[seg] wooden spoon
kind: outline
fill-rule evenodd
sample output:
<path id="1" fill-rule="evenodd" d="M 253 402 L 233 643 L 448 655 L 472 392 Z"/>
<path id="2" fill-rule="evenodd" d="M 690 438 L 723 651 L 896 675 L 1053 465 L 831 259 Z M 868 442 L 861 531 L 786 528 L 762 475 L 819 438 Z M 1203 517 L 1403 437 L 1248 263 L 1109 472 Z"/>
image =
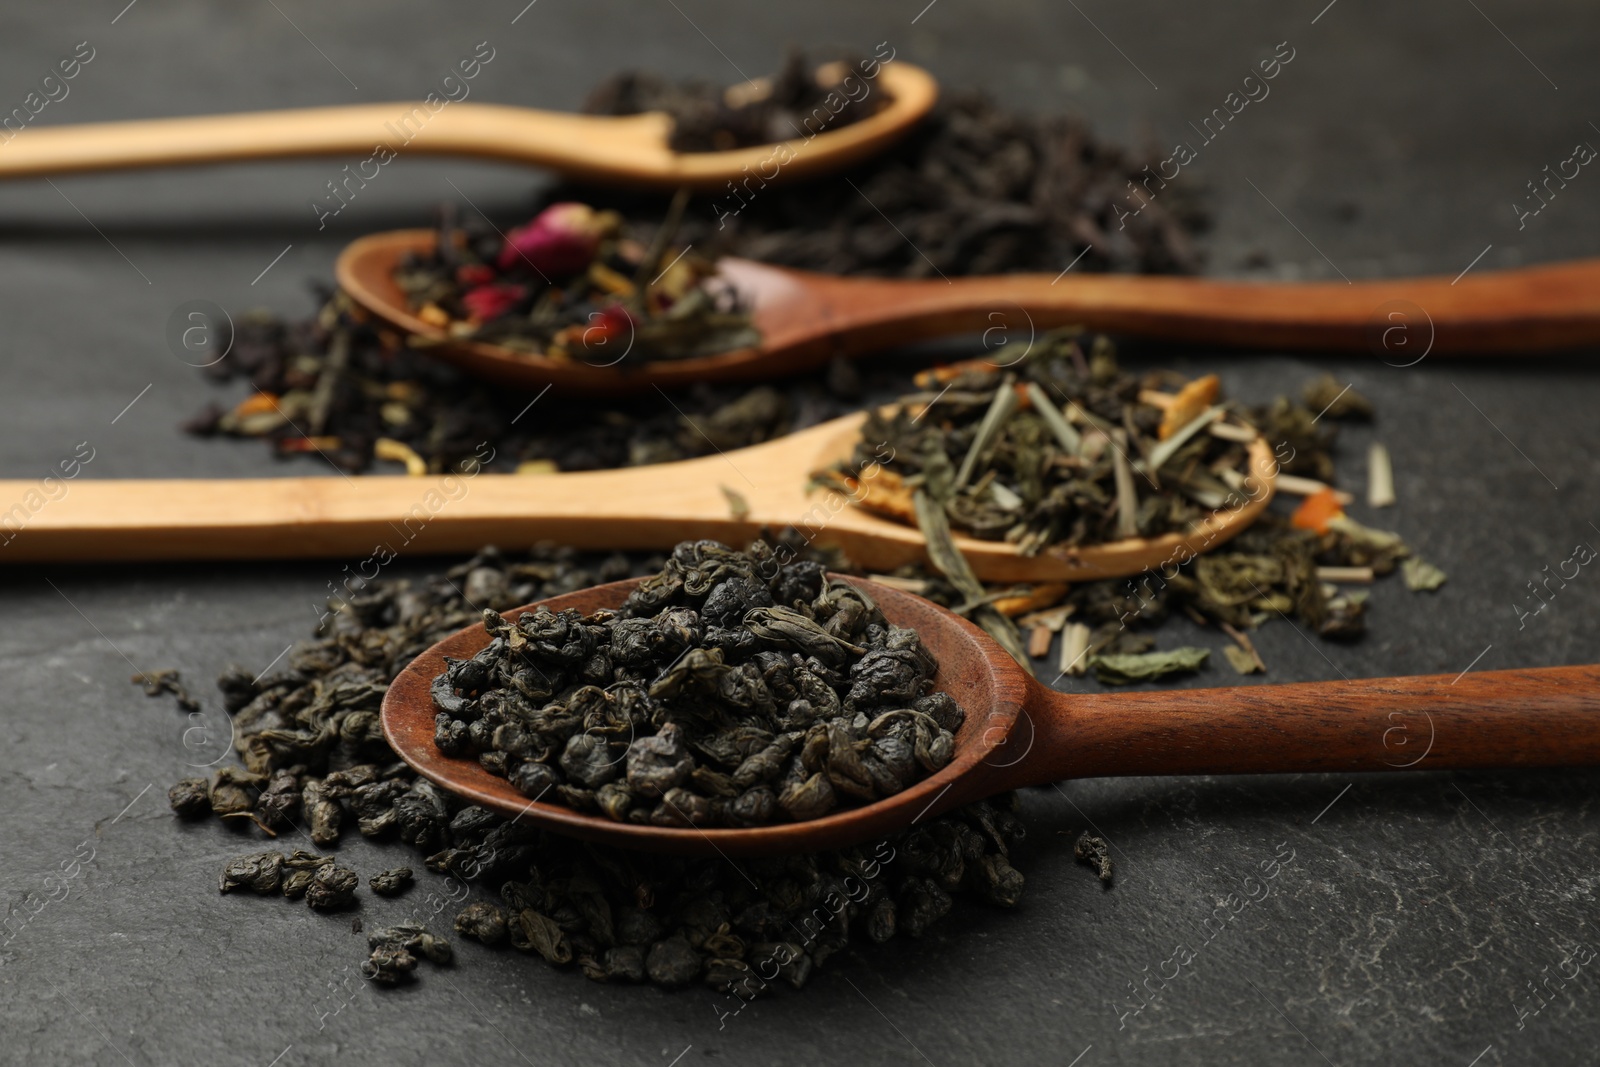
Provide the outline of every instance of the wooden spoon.
<path id="1" fill-rule="evenodd" d="M 1578 766 L 1600 764 L 1600 665 L 1284 685 L 1116 694 L 1070 694 L 1054 691 L 1026 674 L 994 641 L 971 623 L 918 597 L 870 582 L 849 579 L 867 590 L 894 624 L 914 629 L 941 665 L 935 682 L 967 711 L 954 758 L 946 768 L 891 798 L 810 821 L 753 829 L 667 828 L 621 823 L 554 804 L 533 802 L 474 761 L 445 757 L 433 744 L 435 712 L 428 687 L 445 666 L 444 657 L 468 658 L 490 642 L 481 623 L 461 630 L 421 654 L 392 683 L 382 705 L 382 724 L 390 745 L 419 773 L 479 805 L 568 834 L 629 848 L 726 857 L 833 849 L 882 837 L 954 808 L 1007 790 L 1082 777 Z M 583 590 L 543 602 L 552 611 L 572 608 L 586 613 L 621 605 L 636 579 Z"/>
<path id="2" fill-rule="evenodd" d="M 375 234 L 351 243 L 336 262 L 338 283 L 355 301 L 475 375 L 526 389 L 552 383 L 577 390 L 611 392 L 705 381 L 766 379 L 822 366 L 837 355 L 856 356 L 919 340 L 981 332 L 995 362 L 1014 363 L 1044 329 L 1070 325 L 1190 344 L 1282 350 L 1369 350 L 1394 366 L 1408 366 L 1426 356 L 1542 352 L 1600 344 L 1600 259 L 1469 275 L 1456 281 L 1442 277 L 1337 283 L 1253 283 L 1182 277 L 1078 274 L 1068 276 L 1022 275 L 922 280 L 847 278 L 780 268 L 728 257 L 719 263 L 720 276 L 749 302 L 762 345 L 701 358 L 646 362 L 618 355 L 613 344 L 585 361 L 553 359 L 483 342 L 457 340 L 411 313 L 392 275 L 402 254 L 432 252 L 437 231 L 416 229 Z"/>
<path id="3" fill-rule="evenodd" d="M 938 84 L 925 70 L 897 60 L 880 66 L 871 88 L 889 104 L 864 120 L 783 143 L 712 152 L 678 153 L 667 146 L 674 120 L 661 111 L 623 117 L 579 115 L 492 104 L 454 102 L 434 111 L 418 101 L 31 128 L 5 145 L 0 155 L 0 178 L 190 164 L 335 155 L 370 156 L 380 142 L 399 154 L 470 156 L 546 167 L 577 178 L 639 186 L 721 189 L 728 181 L 783 182 L 834 170 L 872 155 L 913 127 L 933 107 Z M 831 64 L 819 70 L 819 78 L 831 73 Z"/>
<path id="4" fill-rule="evenodd" d="M 768 531 L 794 526 L 817 544 L 842 548 L 859 567 L 885 571 L 926 557 L 918 529 L 871 515 L 832 490 L 807 491 L 809 473 L 851 455 L 867 414 L 857 412 L 763 444 L 718 455 L 652 466 L 556 474 L 405 477 L 129 480 L 74 480 L 57 499 L 45 499 L 36 482 L 0 481 L 0 500 L 25 501 L 0 516 L 0 562 L 235 559 L 343 558 L 369 578 L 396 556 L 475 551 L 484 544 L 525 545 L 545 538 L 590 549 L 667 549 L 685 539 L 711 538 L 742 545 Z M 1254 520 L 1276 490 L 1277 466 L 1265 441 L 1250 444 L 1251 478 L 1239 505 L 1216 511 L 1186 533 L 1020 555 L 1007 543 L 956 538 L 980 578 L 992 581 L 1071 581 L 1123 576 L 1184 561 L 1235 536 Z M 748 511 L 736 517 L 728 491 L 741 497 Z"/>

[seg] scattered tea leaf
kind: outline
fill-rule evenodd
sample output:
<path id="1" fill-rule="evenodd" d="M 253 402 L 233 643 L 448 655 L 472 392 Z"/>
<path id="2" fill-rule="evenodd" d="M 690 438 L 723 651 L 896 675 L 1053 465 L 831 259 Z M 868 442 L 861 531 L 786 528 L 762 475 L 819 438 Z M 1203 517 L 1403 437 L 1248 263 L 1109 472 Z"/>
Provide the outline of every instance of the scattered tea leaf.
<path id="1" fill-rule="evenodd" d="M 1242 674 L 1266 673 L 1266 666 L 1254 644 L 1246 633 L 1219 619 L 1218 625 L 1233 641 L 1234 645 L 1226 646 L 1225 651 L 1231 664 Z"/>
<path id="2" fill-rule="evenodd" d="M 1103 838 L 1085 831 L 1077 839 L 1074 845 L 1074 857 L 1077 862 L 1089 866 L 1095 870 L 1100 881 L 1107 886 L 1113 881 L 1113 863 L 1108 842 Z"/>
<path id="3" fill-rule="evenodd" d="M 1248 675 L 1263 672 L 1264 668 L 1256 656 L 1236 645 L 1228 645 L 1223 648 L 1224 653 L 1230 664 L 1239 675 Z"/>
<path id="4" fill-rule="evenodd" d="M 1177 674 L 1196 672 L 1203 667 L 1209 656 L 1209 650 L 1196 647 L 1181 647 L 1176 649 L 1134 654 L 1104 654 L 1091 657 L 1089 665 L 1095 672 L 1097 679 L 1104 684 L 1115 685 L 1157 680 Z"/>
<path id="5" fill-rule="evenodd" d="M 1326 418 L 1370 421 L 1374 414 L 1373 405 L 1350 385 L 1330 375 L 1325 375 L 1308 384 L 1303 392 L 1307 407 Z"/>
<path id="6" fill-rule="evenodd" d="M 1447 580 L 1447 575 L 1442 569 L 1414 555 L 1402 560 L 1401 567 L 1402 577 L 1408 589 L 1414 592 L 1438 590 Z"/>
<path id="7" fill-rule="evenodd" d="M 725 485 L 721 485 L 720 488 L 729 505 L 730 516 L 737 521 L 744 521 L 750 515 L 750 506 L 743 494 Z"/>
<path id="8" fill-rule="evenodd" d="M 964 555 L 955 543 L 945 510 L 924 489 L 917 489 L 912 495 L 919 528 L 923 535 L 928 556 L 934 567 L 948 579 L 972 606 L 967 613 L 971 619 L 999 642 L 1018 664 L 1031 673 L 1032 667 L 1016 625 L 987 601 L 985 590 L 976 577 Z"/>

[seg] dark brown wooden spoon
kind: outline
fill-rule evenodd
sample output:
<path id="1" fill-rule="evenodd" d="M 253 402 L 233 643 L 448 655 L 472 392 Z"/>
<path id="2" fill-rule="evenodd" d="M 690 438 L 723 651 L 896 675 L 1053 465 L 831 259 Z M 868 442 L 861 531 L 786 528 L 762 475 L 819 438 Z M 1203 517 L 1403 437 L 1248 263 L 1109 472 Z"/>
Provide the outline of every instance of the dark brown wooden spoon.
<path id="1" fill-rule="evenodd" d="M 616 342 L 587 359 L 554 359 L 489 343 L 458 339 L 413 315 L 392 276 L 402 255 L 431 252 L 437 240 L 434 230 L 403 230 L 369 235 L 350 244 L 339 257 L 335 273 L 344 291 L 377 316 L 428 343 L 432 351 L 475 375 L 521 388 L 540 388 L 552 383 L 575 391 L 608 392 L 711 381 L 768 379 L 822 366 L 837 355 L 857 356 L 924 339 L 982 333 L 994 362 L 1009 364 L 1019 359 L 1040 331 L 1070 324 L 1180 343 L 1283 350 L 1372 351 L 1394 366 L 1409 365 L 1429 356 L 1546 352 L 1600 344 L 1600 259 L 1469 275 L 1456 281 L 1438 277 L 1335 283 L 1256 283 L 1197 278 L 1094 274 L 1024 275 L 918 280 L 841 277 L 780 268 L 734 258 L 720 260 L 719 275 L 749 302 L 762 345 L 693 359 L 649 361 L 618 353 Z"/>
<path id="2" fill-rule="evenodd" d="M 1600 665 L 1218 689 L 1083 695 L 1055 692 L 1027 675 L 994 641 L 969 622 L 921 598 L 863 580 L 849 579 L 869 591 L 892 623 L 915 629 L 941 666 L 935 683 L 967 710 L 953 761 L 938 773 L 888 799 L 811 821 L 753 829 L 666 828 L 625 823 L 528 798 L 472 760 L 445 757 L 435 746 L 430 682 L 445 668 L 444 657 L 469 658 L 490 641 L 481 623 L 461 630 L 421 654 L 392 682 L 382 706 L 382 724 L 390 745 L 420 774 L 479 805 L 553 830 L 618 846 L 670 853 L 736 856 L 803 852 L 837 848 L 886 836 L 958 806 L 1008 790 L 1079 777 L 1578 766 L 1600 764 Z M 625 580 L 543 601 L 546 608 L 587 612 L 619 606 L 638 582 Z"/>

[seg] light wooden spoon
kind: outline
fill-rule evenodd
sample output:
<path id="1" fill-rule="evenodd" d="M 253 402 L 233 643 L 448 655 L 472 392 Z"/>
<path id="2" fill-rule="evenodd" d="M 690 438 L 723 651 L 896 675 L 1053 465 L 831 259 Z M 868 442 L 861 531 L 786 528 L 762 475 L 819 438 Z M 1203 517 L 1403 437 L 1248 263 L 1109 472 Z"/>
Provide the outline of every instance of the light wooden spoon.
<path id="1" fill-rule="evenodd" d="M 624 185 L 721 189 L 730 181 L 782 182 L 831 171 L 873 155 L 917 124 L 935 102 L 938 84 L 925 70 L 897 60 L 880 66 L 872 88 L 890 103 L 861 121 L 781 143 L 713 152 L 677 153 L 667 146 L 674 120 L 661 111 L 621 117 L 572 114 L 493 104 L 457 102 L 433 111 L 418 101 L 31 128 L 14 137 L 0 152 L 0 178 L 192 164 L 336 155 L 368 156 L 380 142 L 400 154 L 471 156 L 546 167 L 574 177 Z"/>
<path id="2" fill-rule="evenodd" d="M 870 593 L 891 623 L 914 629 L 940 665 L 935 684 L 966 711 L 951 764 L 893 797 L 810 821 L 751 829 L 646 827 L 529 799 L 473 760 L 446 757 L 435 747 L 431 682 L 445 667 L 444 657 L 468 658 L 490 642 L 481 623 L 465 628 L 421 654 L 390 684 L 380 712 L 386 737 L 398 754 L 422 775 L 486 808 L 560 832 L 633 849 L 722 857 L 806 852 L 838 848 L 883 837 L 960 806 L 1007 790 L 1082 777 L 1558 767 L 1600 765 L 1600 665 L 1199 690 L 1074 694 L 1056 692 L 1025 673 L 995 641 L 963 618 L 918 597 L 874 583 L 849 579 Z M 637 580 L 590 588 L 543 602 L 550 610 L 615 608 L 623 602 Z"/>
<path id="3" fill-rule="evenodd" d="M 375 234 L 351 243 L 336 262 L 338 283 L 352 298 L 389 323 L 428 341 L 430 349 L 477 376 L 526 389 L 553 383 L 577 390 L 607 392 L 710 381 L 768 379 L 824 365 L 837 355 L 855 356 L 929 338 L 982 333 L 993 362 L 1014 363 L 1047 328 L 1070 325 L 1182 343 L 1292 351 L 1370 351 L 1393 366 L 1407 366 L 1427 357 L 1547 352 L 1600 344 L 1600 259 L 1449 278 L 1440 277 L 1337 283 L 1254 283 L 1183 277 L 1088 274 L 1020 275 L 921 280 L 841 277 L 780 268 L 734 258 L 720 260 L 719 273 L 750 304 L 762 345 L 699 358 L 649 362 L 616 353 L 616 343 L 584 360 L 558 360 L 487 343 L 457 340 L 411 313 L 392 273 L 403 254 L 432 252 L 437 232 L 418 229 Z"/>
<path id="4" fill-rule="evenodd" d="M 395 556 L 474 551 L 486 543 L 512 547 L 549 539 L 590 549 L 668 549 L 684 539 L 712 538 L 738 545 L 793 525 L 816 544 L 839 547 L 859 566 L 882 572 L 926 557 L 918 529 L 866 513 L 834 490 L 807 491 L 809 473 L 851 455 L 867 414 L 858 412 L 754 447 L 679 462 L 602 471 L 531 475 L 317 477 L 219 480 L 89 480 L 69 482 L 59 499 L 46 499 L 37 482 L 0 481 L 0 501 L 27 501 L 0 515 L 0 562 L 344 558 L 369 578 Z M 1277 465 L 1264 439 L 1249 445 L 1252 475 L 1238 506 L 1216 511 L 1186 533 L 1055 550 L 1024 558 L 1006 543 L 957 537 L 979 578 L 992 581 L 1071 581 L 1123 576 L 1182 562 L 1244 531 L 1276 492 Z M 743 500 L 747 512 L 735 516 L 729 491 Z"/>

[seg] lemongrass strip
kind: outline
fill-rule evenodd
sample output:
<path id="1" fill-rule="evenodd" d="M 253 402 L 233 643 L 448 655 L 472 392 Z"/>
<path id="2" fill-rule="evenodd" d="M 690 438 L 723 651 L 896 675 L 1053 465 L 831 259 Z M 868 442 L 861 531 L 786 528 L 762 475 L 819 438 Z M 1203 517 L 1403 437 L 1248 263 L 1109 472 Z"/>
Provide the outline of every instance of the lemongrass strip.
<path id="1" fill-rule="evenodd" d="M 1331 488 L 1325 483 L 1315 479 L 1279 473 L 1276 480 L 1279 491 L 1301 496 L 1310 496 Z M 1354 499 L 1350 493 L 1340 490 L 1333 490 L 1335 498 L 1342 505 L 1349 505 Z"/>
<path id="2" fill-rule="evenodd" d="M 1030 402 L 1057 440 L 1070 455 L 1078 454 L 1082 445 L 1081 436 L 1039 386 L 1031 381 L 1026 388 Z"/>
<path id="3" fill-rule="evenodd" d="M 1368 584 L 1374 581 L 1375 575 L 1373 568 L 1369 566 L 1318 566 L 1316 570 L 1316 576 L 1320 581 L 1334 583 L 1357 583 Z"/>
<path id="4" fill-rule="evenodd" d="M 1393 506 L 1396 502 L 1392 465 L 1389 453 L 1384 444 L 1373 442 L 1369 448 L 1368 479 L 1368 505 L 1374 508 L 1379 508 Z"/>
<path id="5" fill-rule="evenodd" d="M 957 490 L 966 485 L 971 477 L 982 454 L 989 449 L 1005 422 L 1018 406 L 1019 400 L 1016 392 L 1012 386 L 1014 376 L 1008 374 L 995 394 L 989 408 L 980 423 L 968 452 L 959 468 L 954 485 Z"/>
<path id="6" fill-rule="evenodd" d="M 1092 631 L 1085 623 L 1073 623 L 1066 626 L 1063 630 L 1059 663 L 1061 673 L 1072 676 L 1083 676 L 1087 671 L 1087 652 Z"/>
<path id="7" fill-rule="evenodd" d="M 1221 439 L 1237 443 L 1250 443 L 1259 435 L 1259 431 L 1252 427 L 1241 426 L 1226 422 L 1219 421 L 1211 423 L 1208 427 L 1210 434 Z"/>
<path id="8" fill-rule="evenodd" d="M 869 580 L 898 590 L 918 595 L 925 594 L 930 584 L 928 580 L 907 578 L 884 574 L 867 574 Z"/>
<path id="9" fill-rule="evenodd" d="M 1155 390 L 1146 389 L 1139 392 L 1138 399 L 1140 403 L 1155 407 L 1164 410 L 1170 407 L 1177 399 L 1176 395 Z"/>
<path id="10" fill-rule="evenodd" d="M 1117 501 L 1117 525 L 1119 538 L 1133 538 L 1138 536 L 1138 501 L 1133 478 L 1133 471 L 1126 452 L 1126 437 L 1120 430 L 1112 436 L 1113 454 L 1113 467 Z"/>
<path id="11" fill-rule="evenodd" d="M 1175 453 L 1195 435 L 1224 414 L 1224 409 L 1219 406 L 1213 406 L 1195 417 L 1165 440 L 1160 442 L 1151 449 L 1146 466 L 1150 470 L 1158 472 Z"/>
<path id="12" fill-rule="evenodd" d="M 1017 621 L 1020 626 L 1041 626 L 1049 630 L 1053 633 L 1061 630 L 1065 624 L 1067 619 L 1075 611 L 1075 605 L 1066 604 L 1060 606 L 1030 613 L 1020 617 Z"/>

